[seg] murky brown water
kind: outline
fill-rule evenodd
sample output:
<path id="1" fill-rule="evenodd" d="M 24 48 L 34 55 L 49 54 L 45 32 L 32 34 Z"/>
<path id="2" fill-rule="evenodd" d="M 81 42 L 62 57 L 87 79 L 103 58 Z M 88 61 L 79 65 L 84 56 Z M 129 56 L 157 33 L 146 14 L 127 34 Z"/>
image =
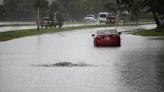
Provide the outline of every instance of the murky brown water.
<path id="1" fill-rule="evenodd" d="M 135 36 L 127 34 L 122 34 L 122 47 L 93 47 L 93 38 L 90 36 L 98 29 L 85 29 L 87 30 L 82 30 L 66 32 L 61 32 L 53 34 L 49 34 L 18 39 L 13 40 L 0 43 L 0 92 L 164 92 L 164 61 L 164 42 L 163 38 Z M 51 65 L 60 64 L 60 62 L 71 62 L 66 64 L 77 65 L 77 66 L 65 67 L 61 66 L 55 67 L 37 67 L 40 65 Z M 118 30 L 123 31 L 135 29 L 137 27 L 119 27 Z M 91 65 L 89 66 L 83 66 L 85 67 L 78 66 L 79 64 Z M 146 27 L 142 26 L 138 27 L 137 28 L 147 28 L 148 24 Z"/>

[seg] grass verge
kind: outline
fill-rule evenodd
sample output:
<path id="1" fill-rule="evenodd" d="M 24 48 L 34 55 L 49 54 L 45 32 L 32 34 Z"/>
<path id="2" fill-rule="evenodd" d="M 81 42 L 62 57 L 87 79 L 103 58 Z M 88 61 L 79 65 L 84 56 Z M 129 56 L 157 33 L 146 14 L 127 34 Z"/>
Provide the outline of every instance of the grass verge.
<path id="1" fill-rule="evenodd" d="M 115 26 L 113 25 L 86 25 L 88 26 L 83 26 L 71 27 L 67 27 L 59 29 L 60 28 L 50 28 L 37 30 L 35 29 L 23 30 L 15 31 L 1 32 L 0 33 L 0 41 L 5 41 L 17 38 L 24 37 L 28 36 L 39 35 L 47 33 L 52 33 L 64 31 L 69 31 L 79 29 L 94 28 L 102 27 L 106 27 Z"/>
<path id="2" fill-rule="evenodd" d="M 135 35 L 148 36 L 164 36 L 164 29 L 161 29 L 157 31 L 157 29 L 153 29 L 151 30 L 142 30 L 131 33 L 131 34 Z"/>

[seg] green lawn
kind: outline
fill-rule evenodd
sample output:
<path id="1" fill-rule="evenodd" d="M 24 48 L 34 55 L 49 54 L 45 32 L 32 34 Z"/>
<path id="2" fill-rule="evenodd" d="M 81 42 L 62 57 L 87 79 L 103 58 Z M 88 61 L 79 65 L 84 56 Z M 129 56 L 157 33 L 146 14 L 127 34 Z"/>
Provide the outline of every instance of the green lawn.
<path id="1" fill-rule="evenodd" d="M 72 27 L 60 28 L 62 29 L 58 28 L 50 28 L 38 30 L 34 29 L 24 30 L 14 31 L 4 32 L 0 32 L 0 41 L 5 41 L 17 38 L 24 37 L 28 36 L 39 35 L 47 33 L 52 33 L 64 31 L 69 31 L 79 29 L 94 28 L 102 27 L 106 27 L 115 26 L 113 25 L 87 25 L 89 26 L 84 26 Z"/>
<path id="2" fill-rule="evenodd" d="M 139 22 L 155 22 L 154 19 L 139 19 Z"/>
<path id="3" fill-rule="evenodd" d="M 137 35 L 148 36 L 164 36 L 164 29 L 158 30 L 157 32 L 157 29 L 153 29 L 151 30 L 143 30 L 132 33 L 133 35 Z"/>
<path id="4" fill-rule="evenodd" d="M 0 32 L 0 41 L 5 41 L 17 38 L 29 36 L 38 35 L 50 33 L 52 33 L 64 31 L 69 31 L 79 29 L 95 28 L 106 27 L 116 26 L 114 25 L 116 24 L 113 24 L 109 25 L 92 25 L 82 26 L 74 27 L 70 27 L 60 28 L 62 29 L 58 28 L 50 28 L 38 30 L 34 29 L 24 30 L 14 31 L 4 32 Z M 164 36 L 164 29 L 162 32 L 158 32 L 155 30 L 145 30 L 143 31 L 138 31 L 131 34 L 137 35 L 150 36 Z M 122 26 L 126 26 L 128 25 L 124 25 Z"/>

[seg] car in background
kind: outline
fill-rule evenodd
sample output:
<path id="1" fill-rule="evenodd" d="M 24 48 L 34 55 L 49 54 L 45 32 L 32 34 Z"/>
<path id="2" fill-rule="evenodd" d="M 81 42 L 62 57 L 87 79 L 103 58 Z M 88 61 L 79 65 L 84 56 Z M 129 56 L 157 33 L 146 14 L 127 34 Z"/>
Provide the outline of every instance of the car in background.
<path id="1" fill-rule="evenodd" d="M 88 23 L 92 23 L 96 22 L 96 18 L 95 15 L 91 14 L 89 16 L 88 14 L 85 18 L 84 16 L 84 22 Z"/>
<path id="2" fill-rule="evenodd" d="M 58 28 L 56 27 L 61 28 L 63 24 L 63 21 L 60 19 L 56 20 L 52 20 L 48 17 L 43 17 L 40 23 L 41 28 L 42 28 L 46 27 L 44 28 L 53 27 Z"/>
<path id="3" fill-rule="evenodd" d="M 109 16 L 111 17 L 107 17 L 107 21 L 106 24 L 112 24 L 116 23 L 116 17 L 114 16 Z"/>
<path id="4" fill-rule="evenodd" d="M 97 16 L 98 18 L 99 23 L 102 24 L 103 23 L 107 23 L 107 17 L 110 17 L 111 15 L 111 13 L 107 12 L 99 12 Z"/>
<path id="5" fill-rule="evenodd" d="M 49 17 L 43 17 L 40 23 L 42 29 L 44 26 L 46 28 L 52 26 L 52 22 Z"/>
<path id="6" fill-rule="evenodd" d="M 98 30 L 95 36 L 95 34 L 91 35 L 94 37 L 94 46 L 109 46 L 107 45 L 112 46 L 120 46 L 121 44 L 121 40 L 120 36 L 121 32 L 116 32 L 118 31 L 114 28 L 110 29 L 106 29 Z"/>

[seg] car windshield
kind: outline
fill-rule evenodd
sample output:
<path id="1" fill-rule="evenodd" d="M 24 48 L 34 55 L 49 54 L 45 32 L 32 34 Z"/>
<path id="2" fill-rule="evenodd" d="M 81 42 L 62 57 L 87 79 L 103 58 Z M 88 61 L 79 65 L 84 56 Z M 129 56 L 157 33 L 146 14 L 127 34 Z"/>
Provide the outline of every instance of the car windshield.
<path id="1" fill-rule="evenodd" d="M 97 34 L 100 35 L 111 34 L 115 34 L 116 33 L 116 29 L 109 29 L 107 30 L 101 30 L 97 31 Z"/>
<path id="2" fill-rule="evenodd" d="M 105 14 L 102 14 L 99 16 L 104 18 L 108 16 Z"/>

